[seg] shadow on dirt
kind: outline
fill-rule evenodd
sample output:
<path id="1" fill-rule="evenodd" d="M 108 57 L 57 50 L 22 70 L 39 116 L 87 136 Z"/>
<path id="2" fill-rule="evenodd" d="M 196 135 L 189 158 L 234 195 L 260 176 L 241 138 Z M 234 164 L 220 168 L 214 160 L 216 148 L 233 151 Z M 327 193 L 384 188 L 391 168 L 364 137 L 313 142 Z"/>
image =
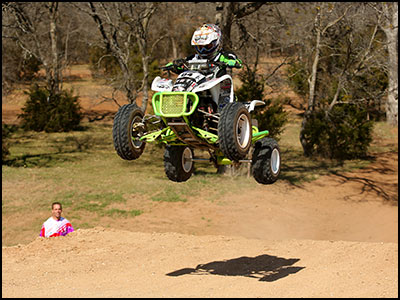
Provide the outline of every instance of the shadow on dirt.
<path id="1" fill-rule="evenodd" d="M 108 111 L 100 111 L 90 110 L 86 110 L 83 115 L 91 124 L 91 122 L 100 121 L 113 121 L 115 113 L 116 112 Z"/>
<path id="2" fill-rule="evenodd" d="M 50 167 L 56 165 L 57 163 L 70 162 L 77 160 L 71 157 L 68 157 L 63 154 L 69 153 L 73 153 L 76 151 L 65 151 L 60 153 L 47 153 L 31 155 L 25 154 L 12 159 L 8 159 L 3 161 L 3 165 L 19 168 L 22 167 Z"/>
<path id="3" fill-rule="evenodd" d="M 174 271 L 165 275 L 170 276 L 180 276 L 189 274 L 196 275 L 205 275 L 210 274 L 228 276 L 241 276 L 257 278 L 262 281 L 272 282 L 298 272 L 306 267 L 291 266 L 301 259 L 287 259 L 275 256 L 265 255 L 260 255 L 255 257 L 243 257 L 231 259 L 223 261 L 216 261 L 205 264 L 201 264 L 194 268 L 186 268 Z"/>
<path id="4" fill-rule="evenodd" d="M 392 184 L 385 182 L 379 182 L 375 180 L 364 177 L 358 176 L 353 176 L 341 174 L 337 172 L 332 172 L 331 170 L 331 174 L 340 178 L 342 184 L 348 182 L 352 182 L 350 181 L 357 182 L 363 184 L 359 194 L 361 195 L 368 192 L 375 192 L 377 197 L 383 199 L 383 201 L 398 206 L 398 197 L 397 193 L 395 194 L 387 192 L 390 190 L 395 190 L 398 184 Z M 378 171 L 382 174 L 386 174 L 387 169 L 382 169 Z M 351 196 L 344 197 L 345 200 L 350 200 Z"/>

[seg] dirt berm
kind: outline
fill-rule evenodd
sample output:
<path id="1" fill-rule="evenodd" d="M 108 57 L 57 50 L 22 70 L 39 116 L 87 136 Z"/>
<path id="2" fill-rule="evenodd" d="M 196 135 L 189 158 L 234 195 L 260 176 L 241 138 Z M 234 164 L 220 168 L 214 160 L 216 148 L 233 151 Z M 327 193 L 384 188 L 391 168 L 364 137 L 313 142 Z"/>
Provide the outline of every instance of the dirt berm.
<path id="1" fill-rule="evenodd" d="M 241 237 L 213 236 L 197 236 L 174 233 L 140 233 L 97 227 L 93 229 L 78 230 L 68 236 L 48 239 L 38 238 L 29 244 L 2 248 L 2 297 L 9 297 L 398 297 L 398 243 L 297 240 L 272 240 L 248 239 Z"/>

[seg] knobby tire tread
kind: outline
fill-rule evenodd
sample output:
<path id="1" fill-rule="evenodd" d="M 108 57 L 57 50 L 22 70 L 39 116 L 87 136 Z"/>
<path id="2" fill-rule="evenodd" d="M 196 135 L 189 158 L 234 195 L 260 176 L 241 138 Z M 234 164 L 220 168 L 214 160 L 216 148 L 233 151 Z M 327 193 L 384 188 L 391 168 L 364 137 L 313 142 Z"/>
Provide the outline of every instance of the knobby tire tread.
<path id="1" fill-rule="evenodd" d="M 252 156 L 252 161 L 251 166 L 252 174 L 254 178 L 258 183 L 265 184 L 271 184 L 275 182 L 280 174 L 280 169 L 277 174 L 273 174 L 270 164 L 271 164 L 271 154 L 274 148 L 276 148 L 280 151 L 278 143 L 272 138 L 264 138 L 256 142 Z"/>
<path id="2" fill-rule="evenodd" d="M 114 147 L 117 153 L 122 159 L 129 160 L 133 160 L 139 158 L 142 153 L 144 149 L 145 143 L 143 145 L 139 150 L 133 148 L 133 147 L 129 130 L 131 130 L 131 119 L 133 118 L 132 114 L 139 114 L 143 116 L 141 109 L 135 104 L 126 104 L 120 108 L 114 118 L 113 129 L 113 137 Z"/>
<path id="3" fill-rule="evenodd" d="M 245 158 L 249 149 L 251 142 L 244 152 L 239 150 L 236 142 L 236 138 L 235 131 L 236 131 L 235 124 L 236 118 L 240 109 L 243 108 L 247 113 L 247 110 L 243 104 L 239 102 L 233 102 L 226 105 L 221 112 L 221 116 L 219 121 L 218 128 L 219 144 L 221 150 L 227 158 L 233 161 L 237 161 Z M 248 113 L 248 117 L 250 121 L 250 116 Z"/>
<path id="4" fill-rule="evenodd" d="M 180 182 L 187 181 L 191 176 L 193 172 L 194 166 L 192 166 L 191 172 L 185 172 L 183 169 L 181 161 L 182 161 L 182 155 L 185 148 L 184 146 L 172 146 L 166 145 L 164 153 L 164 166 L 165 172 L 167 176 L 171 181 Z"/>

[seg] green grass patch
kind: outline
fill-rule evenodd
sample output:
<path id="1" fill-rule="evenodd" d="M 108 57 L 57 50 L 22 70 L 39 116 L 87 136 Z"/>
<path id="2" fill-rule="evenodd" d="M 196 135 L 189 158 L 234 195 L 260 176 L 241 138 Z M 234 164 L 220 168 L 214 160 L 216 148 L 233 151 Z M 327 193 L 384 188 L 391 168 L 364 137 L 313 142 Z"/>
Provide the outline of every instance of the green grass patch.
<path id="1" fill-rule="evenodd" d="M 216 174 L 216 170 L 212 164 L 196 162 L 194 175 L 187 181 L 182 183 L 171 182 L 165 175 L 163 160 L 164 149 L 147 143 L 144 153 L 139 159 L 132 161 L 124 161 L 115 152 L 112 139 L 112 123 L 87 122 L 83 124 L 81 131 L 62 133 L 25 132 L 18 130 L 11 135 L 9 146 L 10 154 L 2 169 L 2 214 L 3 220 L 18 220 L 23 215 L 30 227 L 23 227 L 24 233 L 13 235 L 19 228 L 13 229 L 13 223 L 3 223 L 4 232 L 3 241 L 7 245 L 19 243 L 22 236 L 26 242 L 35 239 L 46 216 L 50 216 L 52 202 L 59 201 L 63 204 L 64 216 L 70 220 L 76 229 L 97 226 L 106 226 L 105 218 L 132 218 L 146 212 L 140 209 L 153 202 L 172 202 L 178 205 L 201 198 L 222 205 L 226 205 L 221 201 L 229 201 L 227 195 L 245 192 L 260 187 L 252 177 L 246 177 L 246 167 L 240 172 L 232 176 Z M 319 160 L 304 157 L 299 140 L 300 118 L 287 123 L 279 143 L 282 156 L 282 168 L 280 178 L 276 184 L 283 182 L 299 185 L 334 172 L 346 172 L 367 166 L 374 159 L 343 161 Z M 383 123 L 377 123 L 374 129 L 375 136 L 380 137 L 373 141 L 374 151 L 384 151 L 397 149 L 397 132 Z M 141 199 L 137 207 L 126 199 Z M 206 153 L 195 150 L 195 155 L 208 157 Z M 35 215 L 25 214 L 26 210 L 33 210 Z"/>
<path id="2" fill-rule="evenodd" d="M 130 217 L 134 217 L 139 215 L 143 213 L 143 211 L 139 210 L 124 210 L 113 208 L 112 209 L 106 210 L 104 213 L 104 215 L 112 217 L 126 217 L 124 218 Z"/>
<path id="3" fill-rule="evenodd" d="M 171 187 L 166 187 L 166 189 L 162 191 L 151 197 L 152 202 L 153 201 L 162 202 L 186 202 L 187 200 L 188 199 L 182 196 Z"/>

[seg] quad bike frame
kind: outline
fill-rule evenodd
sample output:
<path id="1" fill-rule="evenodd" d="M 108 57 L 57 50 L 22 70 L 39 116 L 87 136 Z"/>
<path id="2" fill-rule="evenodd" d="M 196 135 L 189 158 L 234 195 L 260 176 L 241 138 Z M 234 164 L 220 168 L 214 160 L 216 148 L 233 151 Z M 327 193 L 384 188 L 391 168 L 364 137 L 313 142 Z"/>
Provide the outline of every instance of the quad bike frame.
<path id="1" fill-rule="evenodd" d="M 216 152 L 216 165 L 227 165 L 232 164 L 232 161 L 224 156 L 217 145 L 219 139 L 218 135 L 212 133 L 196 127 L 190 124 L 188 117 L 195 111 L 199 102 L 198 94 L 191 92 L 159 92 L 153 95 L 152 104 L 155 116 L 161 118 L 166 127 L 160 130 L 153 132 L 144 134 L 139 140 L 145 142 L 151 143 L 153 142 L 171 145 L 182 146 L 186 145 L 196 149 L 213 150 Z M 251 140 L 253 145 L 257 141 L 269 135 L 269 130 L 259 132 L 257 126 L 252 125 L 252 136 Z M 193 158 L 193 161 L 202 161 L 207 159 L 199 159 Z M 252 162 L 249 160 L 240 160 L 237 162 Z"/>

